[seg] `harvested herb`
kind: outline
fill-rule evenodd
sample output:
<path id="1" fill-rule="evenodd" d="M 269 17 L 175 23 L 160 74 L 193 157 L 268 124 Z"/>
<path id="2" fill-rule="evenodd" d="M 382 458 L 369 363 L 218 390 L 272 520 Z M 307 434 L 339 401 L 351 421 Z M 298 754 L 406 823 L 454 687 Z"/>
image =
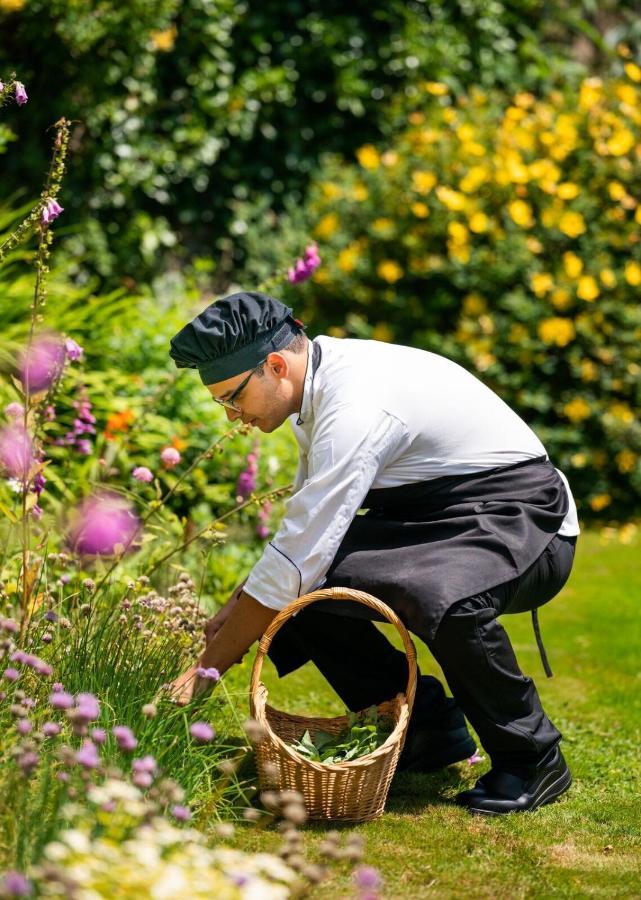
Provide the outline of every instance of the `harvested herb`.
<path id="1" fill-rule="evenodd" d="M 299 740 L 292 742 L 291 746 L 302 756 L 309 760 L 330 763 L 340 763 L 355 759 L 370 753 L 382 744 L 392 732 L 394 724 L 388 717 L 379 716 L 375 705 L 360 713 L 347 712 L 348 725 L 340 733 L 332 735 L 321 730 L 315 731 L 313 737 L 307 729 Z"/>

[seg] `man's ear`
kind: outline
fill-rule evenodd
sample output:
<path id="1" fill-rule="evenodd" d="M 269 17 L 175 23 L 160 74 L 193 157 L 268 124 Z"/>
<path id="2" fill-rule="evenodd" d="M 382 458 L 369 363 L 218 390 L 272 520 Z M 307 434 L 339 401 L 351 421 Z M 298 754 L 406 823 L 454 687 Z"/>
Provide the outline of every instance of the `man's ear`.
<path id="1" fill-rule="evenodd" d="M 289 372 L 289 364 L 287 358 L 281 353 L 275 351 L 270 353 L 266 359 L 266 364 L 277 377 L 286 377 Z"/>

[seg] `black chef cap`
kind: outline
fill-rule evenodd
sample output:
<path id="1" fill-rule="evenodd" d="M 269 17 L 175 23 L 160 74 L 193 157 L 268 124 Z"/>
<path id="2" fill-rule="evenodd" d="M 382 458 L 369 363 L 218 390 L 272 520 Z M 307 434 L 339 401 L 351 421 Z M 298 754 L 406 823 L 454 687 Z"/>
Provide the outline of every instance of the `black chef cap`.
<path id="1" fill-rule="evenodd" d="M 207 385 L 223 381 L 255 367 L 266 359 L 269 353 L 283 348 L 304 328 L 303 323 L 292 317 L 292 309 L 270 296 L 257 292 L 238 292 L 215 301 L 176 334 L 170 341 L 170 354 L 178 368 L 197 368 L 203 383 Z"/>

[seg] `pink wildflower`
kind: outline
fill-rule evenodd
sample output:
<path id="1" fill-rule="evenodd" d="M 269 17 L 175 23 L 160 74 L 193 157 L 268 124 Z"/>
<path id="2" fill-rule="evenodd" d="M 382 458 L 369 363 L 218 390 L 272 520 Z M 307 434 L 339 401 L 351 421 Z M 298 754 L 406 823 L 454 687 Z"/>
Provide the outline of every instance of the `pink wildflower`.
<path id="1" fill-rule="evenodd" d="M 215 735 L 214 729 L 208 724 L 204 722 L 196 722 L 190 726 L 190 733 L 195 740 L 202 743 L 206 743 L 212 740 Z"/>
<path id="2" fill-rule="evenodd" d="M 179 821 L 188 821 L 191 817 L 191 812 L 189 808 L 185 806 L 176 804 L 171 807 L 171 812 L 174 817 Z"/>
<path id="3" fill-rule="evenodd" d="M 15 97 L 17 104 L 21 106 L 25 104 L 28 100 L 28 96 L 26 90 L 24 86 L 21 82 L 17 81 L 15 83 Z"/>
<path id="4" fill-rule="evenodd" d="M 65 354 L 63 343 L 59 336 L 54 334 L 49 334 L 35 338 L 21 354 L 18 363 L 20 378 L 26 392 L 37 393 L 49 389 L 54 382 L 58 380 L 64 366 Z"/>
<path id="5" fill-rule="evenodd" d="M 55 220 L 65 209 L 54 199 L 50 199 L 42 210 L 41 220 L 44 224 L 48 224 Z"/>
<path id="6" fill-rule="evenodd" d="M 139 466 L 133 469 L 132 474 L 133 478 L 141 482 L 148 483 L 152 481 L 154 476 L 150 469 L 144 466 Z"/>
<path id="7" fill-rule="evenodd" d="M 107 734 L 105 729 L 99 728 L 94 728 L 91 732 L 91 738 L 96 744 L 101 745 L 106 742 Z"/>
<path id="8" fill-rule="evenodd" d="M 116 494 L 106 492 L 89 498 L 83 502 L 77 511 L 75 519 L 70 530 L 70 539 L 76 551 L 82 554 L 95 555 L 113 555 L 120 548 L 123 552 L 130 547 L 139 530 L 139 520 L 128 501 Z"/>
<path id="9" fill-rule="evenodd" d="M 98 749 L 93 742 L 89 740 L 84 740 L 81 748 L 75 755 L 76 762 L 86 768 L 97 768 L 100 764 L 100 758 Z"/>
<path id="10" fill-rule="evenodd" d="M 198 667 L 196 672 L 197 676 L 206 680 L 210 680 L 216 682 L 220 681 L 220 674 L 218 669 L 214 667 L 205 668 L 201 667 Z"/>
<path id="11" fill-rule="evenodd" d="M 61 729 L 60 724 L 53 722 L 45 722 L 42 727 L 42 731 L 44 735 L 48 737 L 56 735 L 60 733 Z"/>
<path id="12" fill-rule="evenodd" d="M 0 884 L 0 890 L 2 896 L 13 897 L 27 897 L 32 895 L 33 891 L 33 886 L 30 880 L 20 872 L 14 870 L 6 871 Z M 0 90 L 2 89 L 0 82 Z"/>
<path id="13" fill-rule="evenodd" d="M 12 477 L 25 482 L 34 459 L 33 448 L 30 436 L 21 425 L 7 425 L 0 432 L 0 468 L 4 469 Z"/>
<path id="14" fill-rule="evenodd" d="M 178 464 L 181 460 L 181 456 L 178 450 L 173 447 L 165 447 L 162 451 L 160 455 L 161 460 L 167 468 L 171 468 Z"/>
<path id="15" fill-rule="evenodd" d="M 32 723 L 27 719 L 21 719 L 17 724 L 17 730 L 20 735 L 25 735 L 31 732 L 33 727 Z"/>
<path id="16" fill-rule="evenodd" d="M 17 681 L 20 677 L 20 672 L 13 667 L 9 667 L 4 670 L 3 677 L 9 681 L 13 682 Z"/>
<path id="17" fill-rule="evenodd" d="M 12 418 L 22 418 L 24 415 L 24 407 L 19 403 L 14 401 L 8 404 L 4 409 L 6 415 Z"/>
<path id="18" fill-rule="evenodd" d="M 361 866 L 354 871 L 354 879 L 358 887 L 365 890 L 378 888 L 381 884 L 381 876 L 377 869 L 371 866 Z"/>
<path id="19" fill-rule="evenodd" d="M 50 705 L 55 709 L 70 709 L 74 704 L 74 700 L 73 695 L 63 690 L 61 691 L 56 691 L 50 695 L 49 700 Z"/>
<path id="20" fill-rule="evenodd" d="M 306 247 L 303 258 L 296 261 L 293 267 L 288 270 L 288 279 L 290 283 L 295 284 L 302 282 L 308 279 L 319 266 L 321 262 L 316 243 L 312 243 Z"/>
<path id="21" fill-rule="evenodd" d="M 112 733 L 116 739 L 118 745 L 121 750 L 130 751 L 136 748 L 138 742 L 130 728 L 126 726 L 116 726 L 112 729 Z"/>
<path id="22" fill-rule="evenodd" d="M 66 338 L 64 343 L 66 355 L 69 360 L 73 362 L 78 361 L 84 353 L 83 349 L 77 342 L 70 338 Z"/>

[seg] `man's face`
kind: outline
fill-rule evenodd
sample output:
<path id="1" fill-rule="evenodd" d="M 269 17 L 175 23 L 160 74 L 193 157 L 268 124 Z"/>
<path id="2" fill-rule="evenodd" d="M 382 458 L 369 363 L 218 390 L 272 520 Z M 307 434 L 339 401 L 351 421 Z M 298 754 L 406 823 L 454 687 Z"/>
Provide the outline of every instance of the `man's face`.
<path id="1" fill-rule="evenodd" d="M 289 368 L 287 359 L 281 353 L 271 353 L 264 364 L 262 376 L 254 371 L 246 382 L 253 370 L 248 370 L 227 380 L 206 386 L 214 399 L 223 400 L 233 397 L 233 401 L 239 411 L 225 407 L 225 411 L 230 422 L 241 420 L 245 424 L 249 424 L 258 428 L 265 433 L 270 433 L 280 426 L 293 411 L 293 387 L 289 377 Z M 246 381 L 240 392 L 233 396 L 238 389 Z"/>

